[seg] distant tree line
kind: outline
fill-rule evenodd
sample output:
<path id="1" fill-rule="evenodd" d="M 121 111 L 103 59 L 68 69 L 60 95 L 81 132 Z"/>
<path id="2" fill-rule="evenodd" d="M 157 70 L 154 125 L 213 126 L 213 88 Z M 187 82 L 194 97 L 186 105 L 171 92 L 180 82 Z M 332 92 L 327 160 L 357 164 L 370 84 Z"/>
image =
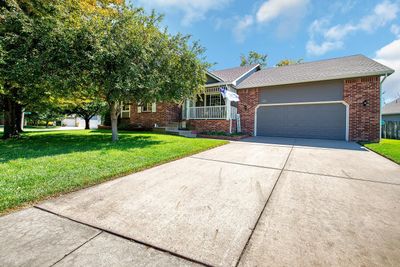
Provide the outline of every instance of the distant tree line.
<path id="1" fill-rule="evenodd" d="M 266 54 L 259 53 L 255 51 L 251 51 L 246 55 L 241 54 L 240 58 L 241 62 L 241 66 L 251 65 L 255 64 L 259 64 L 261 68 L 263 68 L 267 67 L 268 55 Z M 293 59 L 284 59 L 280 61 L 274 66 L 279 67 L 298 64 L 303 63 L 303 59 L 291 60 Z"/>

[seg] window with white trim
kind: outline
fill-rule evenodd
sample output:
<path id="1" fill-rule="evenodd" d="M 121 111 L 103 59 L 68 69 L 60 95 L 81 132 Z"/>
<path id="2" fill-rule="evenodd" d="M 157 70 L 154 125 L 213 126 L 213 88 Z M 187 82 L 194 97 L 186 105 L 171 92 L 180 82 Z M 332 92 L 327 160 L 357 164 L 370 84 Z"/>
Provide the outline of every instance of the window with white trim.
<path id="1" fill-rule="evenodd" d="M 156 103 L 148 103 L 146 104 L 138 104 L 138 111 L 136 112 L 141 113 L 148 113 L 146 112 L 151 113 L 149 112 L 155 113 L 157 111 L 156 107 Z"/>
<path id="2" fill-rule="evenodd" d="M 123 102 L 121 109 L 121 118 L 123 119 L 130 118 L 131 105 L 130 103 L 124 104 Z"/>
<path id="3" fill-rule="evenodd" d="M 141 106 L 141 111 L 144 112 L 152 112 L 152 104 L 150 103 L 148 103 Z"/>

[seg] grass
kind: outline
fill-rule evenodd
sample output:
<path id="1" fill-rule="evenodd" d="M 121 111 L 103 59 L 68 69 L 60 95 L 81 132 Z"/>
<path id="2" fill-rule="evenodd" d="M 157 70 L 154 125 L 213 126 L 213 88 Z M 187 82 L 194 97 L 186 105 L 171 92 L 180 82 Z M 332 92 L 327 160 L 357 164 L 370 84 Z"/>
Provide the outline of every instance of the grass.
<path id="1" fill-rule="evenodd" d="M 120 132 L 120 141 L 115 143 L 111 142 L 111 133 L 107 131 L 74 130 L 72 131 L 57 131 L 25 132 L 20 139 L 0 141 L 0 214 L 15 208 L 42 200 L 48 197 L 53 196 L 83 188 L 163 163 L 215 147 L 227 143 L 223 141 L 204 139 L 190 139 L 176 136 L 148 133 Z"/>
<path id="2" fill-rule="evenodd" d="M 363 145 L 381 155 L 390 159 L 399 164 L 400 164 L 400 140 L 386 139 L 382 139 L 380 143 L 371 143 L 365 144 Z"/>

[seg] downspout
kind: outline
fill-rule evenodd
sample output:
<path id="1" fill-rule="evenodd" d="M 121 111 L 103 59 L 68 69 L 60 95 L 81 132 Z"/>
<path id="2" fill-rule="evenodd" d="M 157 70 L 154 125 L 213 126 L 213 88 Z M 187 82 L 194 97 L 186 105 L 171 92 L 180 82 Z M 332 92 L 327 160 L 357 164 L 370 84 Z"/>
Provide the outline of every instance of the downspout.
<path id="1" fill-rule="evenodd" d="M 380 126 L 379 141 L 380 143 L 382 136 L 382 113 L 383 101 L 382 94 L 383 96 L 382 87 L 383 83 L 386 79 L 388 76 L 388 75 L 386 72 L 384 77 L 380 82 Z"/>

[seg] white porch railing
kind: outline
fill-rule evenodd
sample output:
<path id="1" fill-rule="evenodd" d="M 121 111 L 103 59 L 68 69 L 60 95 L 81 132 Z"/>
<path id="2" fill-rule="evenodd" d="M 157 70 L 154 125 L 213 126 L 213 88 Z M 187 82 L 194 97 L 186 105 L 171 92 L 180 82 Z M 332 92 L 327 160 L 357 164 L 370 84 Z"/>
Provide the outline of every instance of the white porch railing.
<path id="1" fill-rule="evenodd" d="M 228 119 L 227 116 L 227 107 L 225 106 L 207 106 L 205 107 L 188 107 L 189 111 L 187 114 L 190 116 L 184 116 L 184 119 Z M 231 107 L 230 118 L 231 119 L 236 119 L 237 109 L 236 107 Z"/>

